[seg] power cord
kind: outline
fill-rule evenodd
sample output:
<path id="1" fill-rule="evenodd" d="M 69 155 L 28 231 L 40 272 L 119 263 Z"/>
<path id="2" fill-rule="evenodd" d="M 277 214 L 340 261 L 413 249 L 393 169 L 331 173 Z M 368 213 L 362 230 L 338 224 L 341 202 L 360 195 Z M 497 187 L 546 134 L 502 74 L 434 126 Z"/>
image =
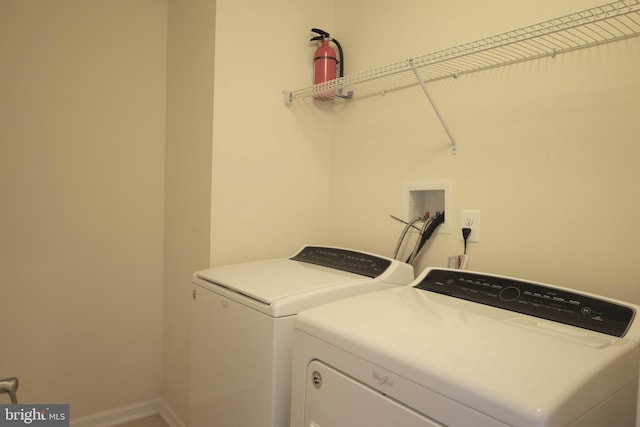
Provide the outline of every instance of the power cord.
<path id="1" fill-rule="evenodd" d="M 432 217 L 425 217 L 423 221 L 426 221 L 418 239 L 416 242 L 416 246 L 413 253 L 409 257 L 406 262 L 412 264 L 420 251 L 426 242 L 431 236 L 434 232 L 436 228 L 444 222 L 445 214 L 444 212 L 438 212 Z"/>
<path id="2" fill-rule="evenodd" d="M 462 228 L 462 234 L 464 242 L 464 253 L 466 256 L 467 250 L 467 242 L 468 238 L 471 233 L 471 228 L 465 227 L 466 228 Z"/>

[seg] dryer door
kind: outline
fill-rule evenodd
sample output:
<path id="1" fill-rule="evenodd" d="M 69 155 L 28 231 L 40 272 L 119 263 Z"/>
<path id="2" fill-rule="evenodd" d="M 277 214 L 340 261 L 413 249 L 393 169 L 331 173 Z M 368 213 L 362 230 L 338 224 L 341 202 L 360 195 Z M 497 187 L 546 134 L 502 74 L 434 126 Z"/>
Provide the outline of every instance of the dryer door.
<path id="1" fill-rule="evenodd" d="M 357 426 L 378 427 L 400 426 L 407 427 L 444 427 L 436 422 L 342 373 L 323 363 L 316 360 L 310 363 L 307 368 L 307 380 L 305 388 L 305 422 L 304 427 L 350 427 Z"/>

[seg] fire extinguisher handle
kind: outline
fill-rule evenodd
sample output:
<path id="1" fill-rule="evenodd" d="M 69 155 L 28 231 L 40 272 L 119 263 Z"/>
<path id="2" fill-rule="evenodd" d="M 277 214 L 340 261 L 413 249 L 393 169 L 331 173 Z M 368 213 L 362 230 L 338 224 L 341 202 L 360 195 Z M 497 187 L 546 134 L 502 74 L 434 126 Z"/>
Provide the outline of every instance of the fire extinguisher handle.
<path id="1" fill-rule="evenodd" d="M 329 33 L 321 29 L 316 28 L 312 28 L 311 31 L 320 35 L 311 39 L 312 40 L 321 40 L 325 38 L 327 38 L 331 35 Z"/>

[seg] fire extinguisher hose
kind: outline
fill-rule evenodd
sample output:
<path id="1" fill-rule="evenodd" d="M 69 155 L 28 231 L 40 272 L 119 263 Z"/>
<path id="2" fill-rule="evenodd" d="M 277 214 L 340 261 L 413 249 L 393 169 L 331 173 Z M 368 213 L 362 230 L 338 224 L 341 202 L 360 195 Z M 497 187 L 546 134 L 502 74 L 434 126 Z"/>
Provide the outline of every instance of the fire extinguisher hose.
<path id="1" fill-rule="evenodd" d="M 338 49 L 339 57 L 339 62 L 340 66 L 339 77 L 344 77 L 344 57 L 342 47 L 339 42 L 335 38 L 331 38 L 331 39 L 335 44 Z"/>

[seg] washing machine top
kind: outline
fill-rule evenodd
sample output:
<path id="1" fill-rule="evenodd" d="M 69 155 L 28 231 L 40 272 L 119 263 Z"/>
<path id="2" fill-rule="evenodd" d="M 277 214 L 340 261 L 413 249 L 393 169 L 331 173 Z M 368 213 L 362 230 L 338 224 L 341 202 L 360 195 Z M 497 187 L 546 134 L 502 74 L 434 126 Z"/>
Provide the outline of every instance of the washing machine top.
<path id="1" fill-rule="evenodd" d="M 449 411 L 442 410 L 445 418 L 463 406 L 508 425 L 529 426 L 567 426 L 619 391 L 636 383 L 638 374 L 640 330 L 635 314 L 639 307 L 605 298 L 539 283 L 480 273 L 441 269 L 426 269 L 411 285 L 353 297 L 302 312 L 296 318 L 296 334 L 312 337 L 316 347 L 304 349 L 310 360 L 323 360 L 323 355 L 337 354 L 346 355 L 324 362 L 352 377 L 366 383 L 399 402 L 412 402 L 413 408 L 426 415 L 434 412 L 428 398 L 429 394 L 446 398 L 452 405 Z M 416 398 L 416 392 L 406 393 L 402 382 L 420 386 L 425 392 Z M 452 420 L 438 419 L 441 423 L 456 425 Z M 387 372 L 383 383 L 379 372 Z M 363 366 L 376 367 L 370 373 Z"/>
<path id="2" fill-rule="evenodd" d="M 413 268 L 409 264 L 374 254 L 342 248 L 326 246 L 306 246 L 290 258 L 281 258 L 247 262 L 211 268 L 194 273 L 194 283 L 213 290 L 242 303 L 276 317 L 292 315 L 303 309 L 327 302 L 361 293 L 410 283 L 414 278 Z"/>

